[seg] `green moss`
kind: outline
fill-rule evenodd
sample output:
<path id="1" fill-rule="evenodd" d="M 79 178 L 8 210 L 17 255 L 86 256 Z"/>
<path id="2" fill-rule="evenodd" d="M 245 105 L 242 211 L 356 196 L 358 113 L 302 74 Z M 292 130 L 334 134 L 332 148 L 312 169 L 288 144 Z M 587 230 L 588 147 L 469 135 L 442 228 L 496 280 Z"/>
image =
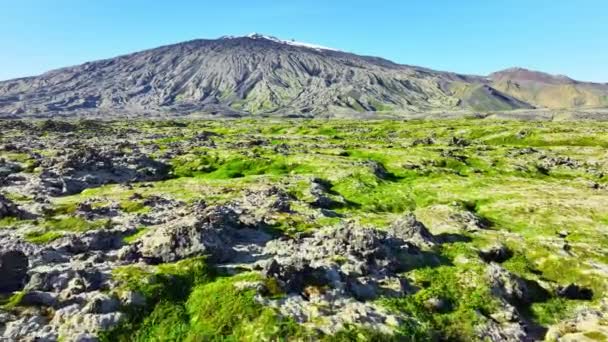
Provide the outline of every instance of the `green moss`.
<path id="1" fill-rule="evenodd" d="M 124 243 L 129 244 L 131 244 L 135 242 L 141 237 L 147 233 L 149 229 L 146 227 L 141 226 L 143 227 L 138 227 L 136 232 L 134 234 L 127 236 L 123 238 Z"/>
<path id="2" fill-rule="evenodd" d="M 29 233 L 25 235 L 25 240 L 32 243 L 39 244 L 43 244 L 51 242 L 63 236 L 63 234 L 58 232 L 53 231 L 49 231 L 47 232 L 35 232 Z"/>
<path id="3" fill-rule="evenodd" d="M 103 333 L 99 338 L 103 341 L 146 341 L 153 336 L 158 340 L 167 341 L 182 334 L 184 307 L 184 302 L 188 297 L 193 287 L 198 284 L 203 284 L 211 280 L 214 276 L 213 272 L 207 265 L 204 258 L 191 258 L 172 264 L 165 264 L 152 268 L 145 268 L 138 266 L 125 266 L 113 270 L 113 277 L 118 284 L 116 291 L 137 291 L 146 297 L 147 306 L 142 309 L 132 311 L 129 319 L 125 321 L 115 329 Z"/>
<path id="4" fill-rule="evenodd" d="M 278 316 L 273 309 L 263 307 L 254 300 L 255 290 L 238 290 L 234 283 L 242 281 L 260 281 L 259 276 L 254 274 L 244 274 L 236 276 L 214 278 L 213 272 L 206 266 L 203 259 L 198 258 L 184 261 L 174 264 L 159 265 L 156 270 L 148 270 L 131 266 L 119 269 L 114 272 L 114 277 L 124 289 L 136 290 L 144 294 L 148 300 L 148 308 L 144 312 L 134 313 L 131 319 L 112 331 L 103 334 L 102 341 L 147 341 L 152 340 L 165 341 L 184 340 L 193 341 L 222 339 L 251 341 L 268 340 L 290 336 L 294 338 L 306 336 L 306 332 L 293 321 Z M 269 282 L 270 289 L 279 290 Z"/>
<path id="5" fill-rule="evenodd" d="M 282 157 L 260 157 L 254 158 L 242 156 L 232 156 L 225 158 L 221 158 L 216 155 L 212 156 L 208 155 L 188 155 L 176 158 L 172 162 L 173 168 L 173 175 L 180 177 L 204 177 L 212 179 L 226 179 L 239 178 L 254 175 L 284 175 L 293 172 L 306 172 L 307 168 L 303 168 L 296 163 L 291 162 Z"/>
<path id="6" fill-rule="evenodd" d="M 399 213 L 413 209 L 415 204 L 410 195 L 410 187 L 405 183 L 398 183 L 387 181 L 380 179 L 366 170 L 357 172 L 338 181 L 333 188 L 336 191 L 346 198 L 348 202 L 364 211 L 372 212 Z"/>
<path id="7" fill-rule="evenodd" d="M 483 269 L 473 265 L 465 266 L 442 266 L 435 268 L 425 268 L 413 271 L 411 275 L 422 289 L 413 295 L 395 299 L 383 299 L 383 304 L 393 309 L 410 315 L 418 321 L 436 331 L 440 334 L 442 339 L 449 340 L 476 340 L 475 326 L 480 320 L 479 313 L 493 313 L 497 306 L 497 302 L 487 285 L 483 281 Z M 444 300 L 448 307 L 445 312 L 433 312 L 425 304 L 430 298 L 436 298 Z"/>
<path id="8" fill-rule="evenodd" d="M 594 341 L 607 341 L 608 339 L 608 337 L 604 334 L 598 331 L 590 331 L 584 333 L 584 336 Z"/>
<path id="9" fill-rule="evenodd" d="M 93 221 L 89 221 L 83 218 L 78 217 L 74 216 L 67 217 L 51 218 L 44 221 L 43 226 L 46 230 L 55 231 L 69 231 L 82 232 L 90 230 L 105 229 L 110 228 L 112 224 L 111 220 L 107 219 L 101 219 Z"/>
<path id="10" fill-rule="evenodd" d="M 53 208 L 52 213 L 54 215 L 69 215 L 73 214 L 77 210 L 78 204 L 79 203 L 59 203 Z"/>
<path id="11" fill-rule="evenodd" d="M 547 301 L 540 303 L 533 303 L 530 310 L 536 322 L 545 325 L 555 324 L 560 321 L 566 319 L 572 311 L 576 304 L 565 299 L 559 298 L 552 298 Z"/>
<path id="12" fill-rule="evenodd" d="M 3 229 L 12 228 L 22 224 L 26 222 L 25 221 L 17 217 L 7 216 L 8 217 L 1 218 L 0 221 L 0 229 Z"/>
<path id="13" fill-rule="evenodd" d="M 143 202 L 139 201 L 127 200 L 125 200 L 120 203 L 120 207 L 124 212 L 129 213 L 145 213 L 150 211 L 150 208 L 146 206 Z"/>
<path id="14" fill-rule="evenodd" d="M 11 310 L 20 305 L 25 293 L 24 291 L 19 291 L 14 293 L 7 298 L 0 300 L 0 304 L 2 308 L 7 310 Z"/>
<path id="15" fill-rule="evenodd" d="M 191 326 L 190 335 L 193 340 L 207 340 L 222 337 L 222 339 L 255 341 L 264 340 L 271 340 L 279 338 L 296 338 L 303 335 L 303 329 L 292 321 L 279 317 L 272 309 L 263 307 L 254 301 L 255 290 L 239 290 L 234 286 L 235 282 L 257 280 L 257 275 L 241 275 L 235 277 L 221 278 L 213 282 L 195 288 L 186 305 L 191 318 Z"/>

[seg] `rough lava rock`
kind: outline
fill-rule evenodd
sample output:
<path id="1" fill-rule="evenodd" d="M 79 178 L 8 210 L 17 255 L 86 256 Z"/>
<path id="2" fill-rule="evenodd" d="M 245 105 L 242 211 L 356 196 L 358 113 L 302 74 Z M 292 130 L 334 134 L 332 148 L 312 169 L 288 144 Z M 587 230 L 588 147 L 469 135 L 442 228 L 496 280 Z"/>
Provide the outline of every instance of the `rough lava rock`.
<path id="1" fill-rule="evenodd" d="M 396 237 L 412 243 L 421 248 L 425 247 L 428 248 L 433 247 L 437 242 L 435 238 L 424 225 L 424 224 L 417 220 L 413 213 L 409 213 L 393 222 L 389 229 L 389 233 Z"/>
<path id="2" fill-rule="evenodd" d="M 6 217 L 18 217 L 22 216 L 22 212 L 18 208 L 13 202 L 1 194 L 0 195 L 0 219 Z"/>
<path id="3" fill-rule="evenodd" d="M 212 261 L 220 262 L 229 260 L 235 253 L 230 246 L 231 239 L 229 230 L 241 228 L 237 213 L 232 208 L 225 206 L 207 208 L 200 216 L 189 216 L 166 224 L 151 231 L 140 239 L 140 252 L 143 257 L 160 262 L 173 262 L 185 258 L 200 255 L 208 255 Z"/>

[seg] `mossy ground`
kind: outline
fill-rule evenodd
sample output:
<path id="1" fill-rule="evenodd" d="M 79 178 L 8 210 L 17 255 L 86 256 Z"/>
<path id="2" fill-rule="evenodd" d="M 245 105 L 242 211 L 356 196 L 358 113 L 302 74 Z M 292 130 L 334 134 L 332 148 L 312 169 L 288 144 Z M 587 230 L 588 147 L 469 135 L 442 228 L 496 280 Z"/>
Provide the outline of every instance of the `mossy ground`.
<path id="1" fill-rule="evenodd" d="M 281 121 L 232 120 L 228 121 L 165 121 L 128 123 L 129 128 L 148 134 L 150 138 L 138 142 L 143 146 L 155 145 L 158 156 L 169 150 L 181 150 L 180 154 L 171 158 L 172 179 L 152 183 L 147 187 L 111 185 L 85 190 L 80 194 L 56 199 L 54 205 L 59 209 L 41 223 L 42 231 L 29 239 L 42 244 L 64 231 L 94 229 L 103 223 L 83 221 L 70 216 L 76 205 L 86 200 L 99 199 L 118 202 L 125 212 L 136 213 L 151 210 L 129 198 L 136 192 L 144 196 L 161 195 L 188 202 L 202 199 L 211 204 L 225 202 L 238 197 L 248 188 L 264 184 L 279 184 L 302 201 L 309 201 L 307 191 L 313 178 L 320 178 L 330 184 L 332 192 L 344 198 L 344 204 L 333 209 L 340 218 L 310 217 L 304 207 L 295 214 L 276 217 L 276 229 L 289 232 L 317 229 L 347 218 L 383 229 L 403 212 L 412 211 L 436 234 L 455 235 L 459 240 L 441 245 L 437 252 L 448 261 L 440 267 L 415 268 L 405 274 L 422 288 L 417 294 L 403 298 L 379 300 L 383 305 L 415 318 L 425 331 L 435 330 L 437 336 L 451 340 L 473 340 L 477 312 L 491 311 L 495 301 L 483 279 L 483 266 L 476 253 L 478 248 L 497 242 L 506 243 L 515 253 L 503 266 L 525 279 L 538 279 L 564 285 L 573 282 L 593 289 L 597 301 L 608 289 L 608 177 L 608 124 L 595 122 L 530 122 L 473 120 L 441 121 L 337 121 L 306 120 Z M 108 339 L 163 340 L 207 340 L 219 337 L 234 340 L 278 340 L 287 336 L 305 339 L 311 334 L 291 321 L 255 303 L 251 291 L 236 291 L 232 285 L 236 281 L 257 279 L 253 273 L 223 278 L 204 266 L 192 275 L 180 271 L 181 265 L 161 272 L 152 283 L 135 283 L 154 302 L 131 323 L 109 335 Z M 542 325 L 548 325 L 564 317 L 582 302 L 553 298 L 526 307 L 529 318 Z M 453 210 L 468 210 L 491 223 L 489 229 L 475 233 L 460 231 L 449 215 Z M 442 297 L 450 303 L 450 309 L 442 313 L 430 312 L 423 303 L 430 297 Z M 355 329 L 332 338 L 376 340 L 371 333 Z M 133 269 L 121 275 L 127 283 L 147 278 L 150 271 Z M 548 168 L 542 166 L 548 158 L 569 158 L 577 162 L 575 167 L 559 163 Z M 194 140 L 202 132 L 208 132 L 213 145 Z M 107 123 L 117 129 L 127 127 L 123 122 Z M 12 160 L 27 162 L 26 156 L 11 156 Z M 565 230 L 570 234 L 563 240 L 556 235 Z M 571 247 L 568 251 L 563 250 L 564 241 Z"/>

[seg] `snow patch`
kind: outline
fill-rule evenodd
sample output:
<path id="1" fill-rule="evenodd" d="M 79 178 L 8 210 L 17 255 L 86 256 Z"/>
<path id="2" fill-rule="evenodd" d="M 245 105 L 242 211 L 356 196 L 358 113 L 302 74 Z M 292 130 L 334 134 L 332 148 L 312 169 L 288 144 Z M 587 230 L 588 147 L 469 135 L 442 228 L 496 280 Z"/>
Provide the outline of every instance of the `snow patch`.
<path id="1" fill-rule="evenodd" d="M 277 43 L 289 45 L 294 46 L 303 47 L 311 49 L 319 50 L 340 51 L 340 50 L 335 49 L 319 45 L 302 42 L 297 41 L 293 40 L 283 40 L 273 36 L 265 35 L 257 33 L 252 33 L 243 37 L 235 36 L 223 36 L 219 39 L 231 39 L 242 38 L 244 37 L 257 40 L 258 39 L 262 39 L 272 41 Z"/>

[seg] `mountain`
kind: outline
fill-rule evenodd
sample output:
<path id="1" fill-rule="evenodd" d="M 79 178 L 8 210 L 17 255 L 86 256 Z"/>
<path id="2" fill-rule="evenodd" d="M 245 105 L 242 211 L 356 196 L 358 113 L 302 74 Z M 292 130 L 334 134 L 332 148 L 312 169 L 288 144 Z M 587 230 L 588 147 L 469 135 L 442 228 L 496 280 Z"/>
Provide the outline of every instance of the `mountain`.
<path id="1" fill-rule="evenodd" d="M 420 67 L 397 64 L 381 58 L 357 55 L 325 47 L 255 34 L 242 37 L 225 36 L 214 40 L 195 40 L 51 71 L 38 76 L 0 82 L 0 116 L 32 117 L 101 115 L 105 116 L 179 114 L 197 113 L 231 115 L 337 115 L 360 112 L 420 112 L 432 110 L 457 110 L 464 109 L 480 111 L 505 110 L 546 106 L 550 101 L 540 89 L 565 89 L 573 95 L 572 99 L 559 99 L 554 102 L 567 102 L 574 106 L 602 106 L 606 97 L 606 85 L 576 82 L 568 79 L 555 79 L 557 83 L 546 82 L 544 77 L 528 77 L 526 72 L 506 71 L 483 77 L 436 71 Z"/>
<path id="2" fill-rule="evenodd" d="M 538 107 L 554 108 L 606 107 L 608 107 L 608 84 L 590 83 L 580 82 L 562 75 L 553 75 L 521 68 L 511 68 L 491 74 L 490 77 L 492 87 L 502 92 Z"/>

